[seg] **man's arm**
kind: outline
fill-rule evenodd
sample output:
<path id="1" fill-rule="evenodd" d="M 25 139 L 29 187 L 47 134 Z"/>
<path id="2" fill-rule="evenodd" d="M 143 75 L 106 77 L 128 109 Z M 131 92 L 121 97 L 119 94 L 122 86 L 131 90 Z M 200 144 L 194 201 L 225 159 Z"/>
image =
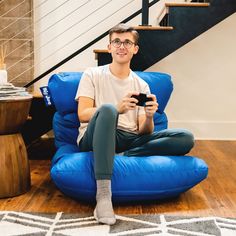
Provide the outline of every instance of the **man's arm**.
<path id="1" fill-rule="evenodd" d="M 93 99 L 89 97 L 81 96 L 78 101 L 78 115 L 80 122 L 89 122 L 92 117 L 97 109 L 94 104 L 94 99 Z M 116 107 L 119 114 L 121 114 L 125 113 L 129 110 L 131 110 L 135 109 L 137 99 L 130 97 L 135 94 L 135 95 L 139 94 L 137 92 L 133 92 L 126 95 L 118 105 L 117 103 L 117 107 Z"/>
<path id="2" fill-rule="evenodd" d="M 141 134 L 150 134 L 153 132 L 154 128 L 154 124 L 153 117 L 158 108 L 158 103 L 157 103 L 155 95 L 151 94 L 150 94 L 147 96 L 152 98 L 152 101 L 150 101 L 146 102 L 146 106 L 144 107 L 145 111 L 145 113 L 144 115 L 140 115 L 138 119 L 138 126 L 139 128 L 138 133 Z"/>
<path id="3" fill-rule="evenodd" d="M 80 96 L 78 102 L 78 117 L 81 123 L 82 122 L 89 122 L 92 117 L 94 114 L 96 110 L 96 107 L 94 107 L 94 99 L 87 97 Z"/>
<path id="4" fill-rule="evenodd" d="M 153 118 L 149 118 L 149 116 L 147 119 L 146 115 L 140 115 L 139 118 L 139 128 L 138 133 L 141 134 L 150 134 L 152 133 L 154 129 L 154 125 Z"/>

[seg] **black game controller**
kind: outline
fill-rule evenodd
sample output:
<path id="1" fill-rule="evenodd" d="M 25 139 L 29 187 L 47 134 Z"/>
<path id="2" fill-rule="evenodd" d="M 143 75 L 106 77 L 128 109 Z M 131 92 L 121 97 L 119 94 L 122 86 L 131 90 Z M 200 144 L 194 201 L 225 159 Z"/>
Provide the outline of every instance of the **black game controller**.
<path id="1" fill-rule="evenodd" d="M 145 103 L 148 101 L 152 101 L 153 99 L 149 97 L 147 97 L 147 94 L 141 93 L 138 95 L 134 95 L 130 96 L 138 100 L 138 103 L 135 104 L 138 106 L 145 106 Z"/>

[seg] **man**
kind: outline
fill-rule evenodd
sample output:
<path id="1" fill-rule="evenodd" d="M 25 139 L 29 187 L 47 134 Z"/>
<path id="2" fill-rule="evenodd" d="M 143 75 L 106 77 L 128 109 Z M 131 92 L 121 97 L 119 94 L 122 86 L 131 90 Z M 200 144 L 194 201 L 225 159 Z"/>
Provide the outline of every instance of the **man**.
<path id="1" fill-rule="evenodd" d="M 194 141 L 191 133 L 185 130 L 174 129 L 157 132 L 153 132 L 154 128 L 153 117 L 158 108 L 158 104 L 155 95 L 151 94 L 148 84 L 136 75 L 130 68 L 130 62 L 134 54 L 138 53 L 138 34 L 135 29 L 124 24 L 121 24 L 111 29 L 109 33 L 110 42 L 107 49 L 112 56 L 112 63 L 108 65 L 87 69 L 82 76 L 76 96 L 78 100 L 78 116 L 81 124 L 77 141 L 81 151 L 94 151 L 94 170 L 97 186 L 96 200 L 97 204 L 94 212 L 94 216 L 98 222 L 110 225 L 115 224 L 116 220 L 112 204 L 111 195 L 111 182 L 114 154 L 124 152 L 126 156 L 168 155 L 182 155 L 187 153 L 193 146 Z M 146 102 L 145 106 L 137 106 L 138 100 L 132 95 L 138 95 L 144 92 L 150 100 Z"/>

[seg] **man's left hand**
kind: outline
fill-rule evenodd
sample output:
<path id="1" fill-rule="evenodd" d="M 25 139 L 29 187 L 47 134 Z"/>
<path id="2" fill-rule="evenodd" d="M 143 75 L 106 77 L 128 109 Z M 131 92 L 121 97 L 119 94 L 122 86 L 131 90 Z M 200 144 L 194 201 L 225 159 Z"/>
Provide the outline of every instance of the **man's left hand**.
<path id="1" fill-rule="evenodd" d="M 156 97 L 154 94 L 149 94 L 146 96 L 152 98 L 152 101 L 147 101 L 144 108 L 145 109 L 146 117 L 148 118 L 152 118 L 157 110 L 158 109 L 158 105 Z"/>

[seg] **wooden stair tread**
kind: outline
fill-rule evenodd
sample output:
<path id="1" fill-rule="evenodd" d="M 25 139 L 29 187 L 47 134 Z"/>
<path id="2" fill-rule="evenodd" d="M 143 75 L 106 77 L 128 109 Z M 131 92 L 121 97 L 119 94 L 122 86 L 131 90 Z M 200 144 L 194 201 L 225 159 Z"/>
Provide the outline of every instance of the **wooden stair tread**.
<path id="1" fill-rule="evenodd" d="M 184 3 L 165 3 L 166 7 L 209 7 L 210 5 L 210 3 L 198 3 L 192 2 L 188 3 L 186 2 Z"/>
<path id="2" fill-rule="evenodd" d="M 173 27 L 171 26 L 135 26 L 134 29 L 139 30 L 173 30 Z"/>
<path id="3" fill-rule="evenodd" d="M 93 52 L 96 53 L 108 53 L 108 50 L 106 49 L 94 49 Z"/>

